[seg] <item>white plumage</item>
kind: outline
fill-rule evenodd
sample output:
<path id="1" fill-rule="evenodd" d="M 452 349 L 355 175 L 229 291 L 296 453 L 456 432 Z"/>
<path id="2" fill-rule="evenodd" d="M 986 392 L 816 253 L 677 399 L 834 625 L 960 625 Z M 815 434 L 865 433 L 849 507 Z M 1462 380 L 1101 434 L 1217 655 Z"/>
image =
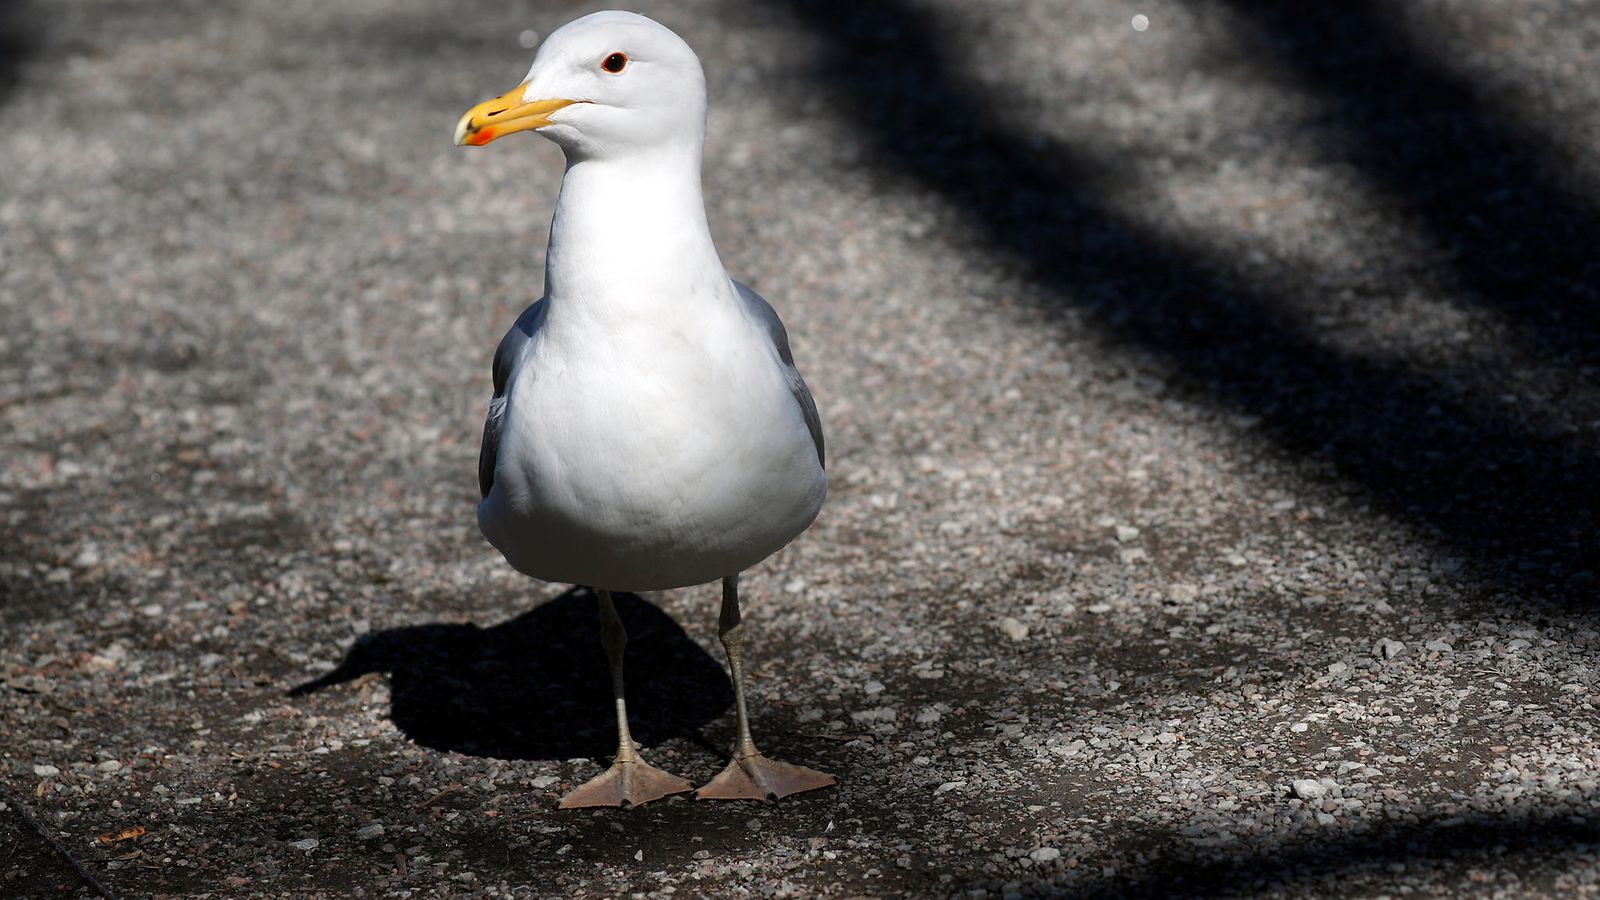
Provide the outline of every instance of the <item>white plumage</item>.
<path id="1" fill-rule="evenodd" d="M 734 762 L 700 796 L 767 799 L 832 783 L 831 777 L 760 757 L 749 738 L 742 684 L 737 575 L 787 544 L 813 522 L 826 494 L 822 432 L 813 400 L 793 363 L 782 324 L 766 301 L 728 276 L 714 247 L 704 213 L 700 175 L 706 104 L 703 74 L 692 49 L 664 26 L 632 13 L 605 12 L 578 19 L 549 36 L 520 87 L 469 111 L 457 126 L 457 143 L 482 145 L 511 132 L 535 129 L 562 147 L 568 163 L 551 228 L 543 298 L 528 308 L 499 345 L 480 467 L 479 529 L 516 569 L 536 578 L 598 588 L 616 688 L 621 746 L 612 770 L 567 796 L 562 805 L 627 805 L 688 788 L 688 784 L 639 761 L 628 736 L 621 684 L 622 647 L 626 640 L 608 592 L 665 589 L 724 579 L 723 635 L 735 681 L 740 735 Z"/>

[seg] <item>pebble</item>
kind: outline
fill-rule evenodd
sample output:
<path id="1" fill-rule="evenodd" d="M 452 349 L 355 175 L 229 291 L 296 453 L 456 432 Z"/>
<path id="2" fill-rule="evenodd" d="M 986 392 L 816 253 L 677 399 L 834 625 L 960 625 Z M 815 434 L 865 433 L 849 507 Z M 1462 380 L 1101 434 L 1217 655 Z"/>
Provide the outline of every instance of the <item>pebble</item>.
<path id="1" fill-rule="evenodd" d="M 1405 650 L 1405 644 L 1400 641 L 1387 638 L 1379 639 L 1374 650 L 1386 660 L 1391 659 L 1398 655 Z"/>
<path id="2" fill-rule="evenodd" d="M 1131 526 L 1119 525 L 1115 529 L 1115 536 L 1118 542 L 1123 543 L 1127 543 L 1138 539 L 1141 533 L 1139 528 Z"/>
<path id="3" fill-rule="evenodd" d="M 381 823 L 372 823 L 359 829 L 355 832 L 355 836 L 359 839 L 366 840 L 378 837 L 383 836 L 385 832 L 385 826 Z"/>
<path id="4" fill-rule="evenodd" d="M 1031 852 L 1028 857 L 1036 863 L 1043 863 L 1052 861 L 1058 859 L 1061 855 L 1060 850 L 1052 847 L 1041 847 Z"/>
<path id="5" fill-rule="evenodd" d="M 311 851 L 319 846 L 319 840 L 315 838 L 307 838 L 289 843 L 290 847 L 304 851 Z"/>
<path id="6" fill-rule="evenodd" d="M 1008 616 L 1003 616 L 996 620 L 995 626 L 1012 641 L 1020 641 L 1026 639 L 1029 634 L 1029 628 L 1015 618 Z"/>
<path id="7" fill-rule="evenodd" d="M 1425 649 L 1431 652 L 1449 653 L 1454 651 L 1452 645 L 1442 640 L 1430 640 L 1424 646 Z"/>
<path id="8" fill-rule="evenodd" d="M 530 782 L 533 787 L 537 789 L 546 789 L 559 782 L 559 777 L 554 775 L 546 775 L 535 776 Z"/>
<path id="9" fill-rule="evenodd" d="M 1291 788 L 1294 794 L 1301 799 L 1308 800 L 1320 799 L 1325 796 L 1326 789 L 1319 781 L 1312 779 L 1297 779 L 1292 782 Z"/>
<path id="10" fill-rule="evenodd" d="M 59 768 L 53 765 L 45 764 L 33 765 L 33 772 L 36 776 L 43 777 L 52 777 L 59 774 Z"/>

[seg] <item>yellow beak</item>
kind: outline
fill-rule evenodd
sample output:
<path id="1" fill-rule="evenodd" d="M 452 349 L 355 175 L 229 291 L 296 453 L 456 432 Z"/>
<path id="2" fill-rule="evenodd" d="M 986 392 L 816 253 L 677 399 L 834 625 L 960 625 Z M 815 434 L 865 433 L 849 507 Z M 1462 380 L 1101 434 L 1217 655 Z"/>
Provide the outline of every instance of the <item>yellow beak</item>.
<path id="1" fill-rule="evenodd" d="M 457 123 L 454 134 L 455 145 L 483 146 L 502 136 L 516 132 L 537 129 L 550 124 L 550 115 L 579 101 L 564 99 L 552 99 L 523 102 L 524 85 L 520 85 L 501 96 L 481 103 L 468 110 Z"/>

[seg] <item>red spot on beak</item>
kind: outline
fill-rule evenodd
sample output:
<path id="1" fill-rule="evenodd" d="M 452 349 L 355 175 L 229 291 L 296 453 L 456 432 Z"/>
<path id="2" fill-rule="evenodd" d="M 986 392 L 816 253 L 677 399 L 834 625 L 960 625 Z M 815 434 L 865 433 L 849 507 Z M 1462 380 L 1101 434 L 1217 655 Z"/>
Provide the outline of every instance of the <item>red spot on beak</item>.
<path id="1" fill-rule="evenodd" d="M 468 137 L 467 142 L 474 146 L 481 146 L 485 145 L 494 139 L 496 135 L 493 129 L 485 127 Z"/>

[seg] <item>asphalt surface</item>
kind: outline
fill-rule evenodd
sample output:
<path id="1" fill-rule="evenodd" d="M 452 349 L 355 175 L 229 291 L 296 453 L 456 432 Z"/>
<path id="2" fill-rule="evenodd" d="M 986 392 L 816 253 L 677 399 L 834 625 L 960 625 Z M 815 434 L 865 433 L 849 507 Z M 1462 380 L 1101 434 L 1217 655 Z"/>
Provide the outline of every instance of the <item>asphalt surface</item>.
<path id="1" fill-rule="evenodd" d="M 560 153 L 531 135 L 471 153 L 449 146 L 456 116 L 524 74 L 523 30 L 546 32 L 592 7 L 481 2 L 0 3 L 0 828 L 0 895 L 86 893 L 67 856 L 119 894 L 668 896 L 1600 895 L 1600 720 L 1596 720 L 1600 459 L 1600 17 L 1582 2 L 1268 4 L 1247 2 L 667 2 L 644 7 L 702 52 L 712 95 L 705 189 L 723 261 L 782 313 L 827 427 L 832 495 L 813 529 L 744 578 L 756 736 L 769 754 L 836 773 L 838 788 L 768 806 L 663 802 L 632 811 L 558 812 L 555 798 L 604 766 L 611 737 L 592 598 L 516 576 L 475 533 L 475 462 L 493 344 L 539 288 Z M 657 764 L 702 783 L 722 766 L 732 723 L 710 587 L 625 599 L 636 732 Z"/>

